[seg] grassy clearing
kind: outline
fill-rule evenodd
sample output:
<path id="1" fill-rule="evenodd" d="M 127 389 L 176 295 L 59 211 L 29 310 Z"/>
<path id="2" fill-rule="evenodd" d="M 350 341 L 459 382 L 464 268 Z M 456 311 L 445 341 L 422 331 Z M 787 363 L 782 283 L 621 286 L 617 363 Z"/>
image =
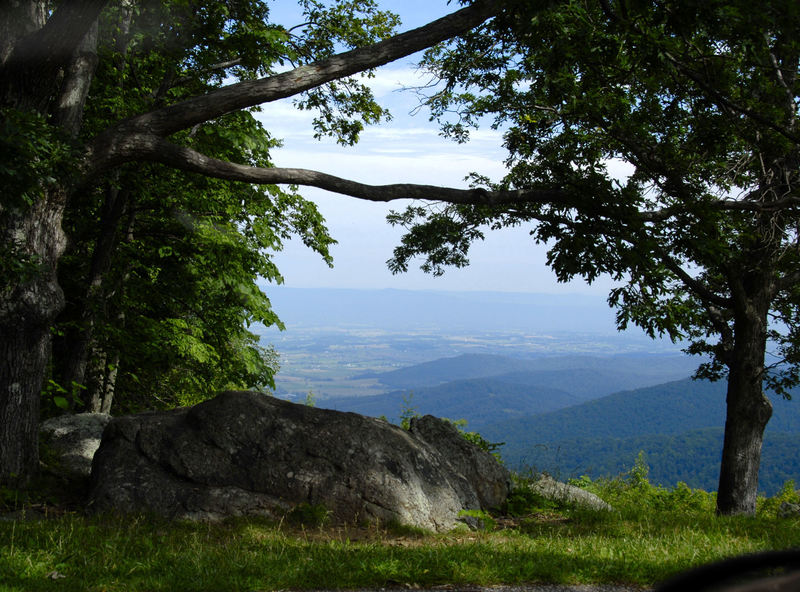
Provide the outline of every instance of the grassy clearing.
<path id="1" fill-rule="evenodd" d="M 717 518 L 713 512 L 713 495 L 679 486 L 669 490 L 651 486 L 636 468 L 621 479 L 592 482 L 585 479 L 580 484 L 599 493 L 616 507 L 615 512 L 597 512 L 559 507 L 536 496 L 522 483 L 505 512 L 494 517 L 494 530 L 476 532 L 460 530 L 445 534 L 424 533 L 412 529 L 272 523 L 256 519 L 238 519 L 219 524 L 197 524 L 144 517 L 88 516 L 75 512 L 40 520 L 0 521 L 0 590 L 87 590 L 92 591 L 255 590 L 427 586 L 447 584 L 482 585 L 540 582 L 557 583 L 625 583 L 648 587 L 676 572 L 695 565 L 751 551 L 800 547 L 800 519 L 776 517 L 779 502 L 797 500 L 793 486 L 788 486 L 778 497 L 761 502 L 757 517 Z"/>

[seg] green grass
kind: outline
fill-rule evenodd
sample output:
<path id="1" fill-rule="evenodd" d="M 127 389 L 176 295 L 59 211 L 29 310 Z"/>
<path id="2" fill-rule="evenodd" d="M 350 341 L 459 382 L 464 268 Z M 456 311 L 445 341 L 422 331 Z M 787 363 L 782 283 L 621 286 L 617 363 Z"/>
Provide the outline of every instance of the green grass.
<path id="1" fill-rule="evenodd" d="M 319 511 L 311 512 L 312 523 L 297 524 L 297 514 L 278 524 L 258 519 L 237 519 L 218 524 L 176 523 L 153 517 L 86 516 L 77 512 L 40 520 L 0 521 L 0 590 L 85 590 L 92 591 L 257 590 L 510 584 L 539 582 L 556 583 L 624 583 L 646 587 L 692 566 L 751 551 L 800 547 L 800 519 L 775 517 L 780 501 L 797 499 L 792 485 L 774 499 L 761 501 L 757 517 L 715 517 L 713 509 L 713 495 L 679 486 L 672 489 L 653 487 L 636 468 L 624 478 L 594 482 L 584 479 L 582 485 L 601 494 L 617 508 L 612 512 L 596 512 L 555 506 L 531 493 L 523 482 L 504 515 L 496 515 L 496 530 L 475 532 L 460 529 L 446 534 L 431 534 L 408 528 L 347 527 L 318 520 Z"/>

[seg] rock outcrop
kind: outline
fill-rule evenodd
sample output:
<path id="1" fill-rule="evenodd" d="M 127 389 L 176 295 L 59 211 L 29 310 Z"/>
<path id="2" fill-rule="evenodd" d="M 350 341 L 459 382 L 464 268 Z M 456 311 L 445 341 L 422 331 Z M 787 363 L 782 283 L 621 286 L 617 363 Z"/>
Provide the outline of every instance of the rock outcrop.
<path id="1" fill-rule="evenodd" d="M 554 501 L 573 505 L 595 510 L 612 510 L 613 508 L 603 500 L 594 494 L 577 487 L 557 481 L 548 475 L 543 474 L 535 481 L 531 483 L 531 488 L 538 493 L 547 499 Z"/>
<path id="2" fill-rule="evenodd" d="M 397 522 L 439 531 L 454 527 L 462 510 L 492 508 L 502 504 L 511 489 L 510 473 L 489 454 L 464 440 L 453 426 L 429 416 L 413 420 L 410 432 L 378 419 L 295 404 L 253 392 L 230 392 L 190 408 L 114 418 L 107 428 L 93 464 L 90 504 L 97 511 L 148 512 L 185 519 L 214 519 L 239 515 L 263 515 L 279 517 L 298 504 L 322 505 L 336 521 L 364 521 Z"/>
<path id="3" fill-rule="evenodd" d="M 79 414 L 58 416 L 45 420 L 40 427 L 40 433 L 44 444 L 50 448 L 56 457 L 55 462 L 47 466 L 52 470 L 67 479 L 89 479 L 93 457 L 100 444 L 103 431 L 111 419 L 111 415 L 96 413 L 81 413 Z"/>

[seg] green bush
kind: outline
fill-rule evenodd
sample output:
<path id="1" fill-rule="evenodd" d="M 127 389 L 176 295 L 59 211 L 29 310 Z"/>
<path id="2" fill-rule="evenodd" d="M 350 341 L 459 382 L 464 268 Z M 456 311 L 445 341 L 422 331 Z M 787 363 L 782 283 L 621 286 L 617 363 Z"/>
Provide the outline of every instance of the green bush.
<path id="1" fill-rule="evenodd" d="M 756 509 L 757 516 L 768 518 L 777 518 L 780 507 L 783 503 L 800 504 L 800 492 L 796 491 L 796 486 L 794 480 L 789 480 L 784 483 L 781 489 L 775 496 L 768 498 L 760 496 L 757 500 Z"/>
<path id="2" fill-rule="evenodd" d="M 649 469 L 644 453 L 640 453 L 629 471 L 615 478 L 592 480 L 586 476 L 576 479 L 570 480 L 570 484 L 580 487 L 597 495 L 619 511 L 633 515 L 640 515 L 644 513 L 665 512 L 688 514 L 696 512 L 705 513 L 714 513 L 716 505 L 716 493 L 691 488 L 683 481 L 670 488 L 651 484 L 648 479 Z"/>

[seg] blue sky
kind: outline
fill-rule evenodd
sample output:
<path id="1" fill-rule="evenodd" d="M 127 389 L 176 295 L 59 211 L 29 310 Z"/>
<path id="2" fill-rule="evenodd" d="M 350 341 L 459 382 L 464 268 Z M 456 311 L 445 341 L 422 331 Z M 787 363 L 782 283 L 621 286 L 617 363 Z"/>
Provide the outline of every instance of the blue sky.
<path id="1" fill-rule="evenodd" d="M 415 269 L 394 277 L 385 266 L 403 231 L 388 226 L 384 218 L 390 209 L 401 210 L 410 202 L 397 202 L 389 205 L 368 203 L 311 188 L 303 188 L 302 194 L 316 203 L 327 221 L 332 236 L 340 243 L 333 248 L 334 268 L 330 269 L 299 241 L 291 241 L 276 259 L 287 286 L 461 291 L 474 290 L 544 293 L 592 293 L 604 300 L 611 282 L 602 279 L 589 286 L 580 280 L 558 285 L 552 272 L 546 267 L 544 248 L 533 243 L 526 227 L 487 233 L 487 241 L 473 245 L 470 267 L 450 270 L 442 277 L 434 278 Z M 314 140 L 310 113 L 296 110 L 288 100 L 264 106 L 260 117 L 272 134 L 284 139 L 284 147 L 274 152 L 273 157 L 277 166 L 309 168 L 368 183 L 410 182 L 465 187 L 464 176 L 473 171 L 498 179 L 504 174 L 501 135 L 486 127 L 473 134 L 470 143 L 460 145 L 440 137 L 436 123 L 429 122 L 426 110 L 411 114 L 419 102 L 414 92 L 399 89 L 422 82 L 416 69 L 418 55 L 381 68 L 369 83 L 378 100 L 391 111 L 393 118 L 390 122 L 366 128 L 356 147 L 340 147 L 332 140 Z M 403 21 L 402 30 L 419 26 L 457 9 L 457 5 L 442 0 L 412 1 L 379 1 L 380 5 L 399 14 Z M 277 0 L 272 10 L 276 22 L 295 22 L 291 15 L 294 4 L 291 0 Z"/>

